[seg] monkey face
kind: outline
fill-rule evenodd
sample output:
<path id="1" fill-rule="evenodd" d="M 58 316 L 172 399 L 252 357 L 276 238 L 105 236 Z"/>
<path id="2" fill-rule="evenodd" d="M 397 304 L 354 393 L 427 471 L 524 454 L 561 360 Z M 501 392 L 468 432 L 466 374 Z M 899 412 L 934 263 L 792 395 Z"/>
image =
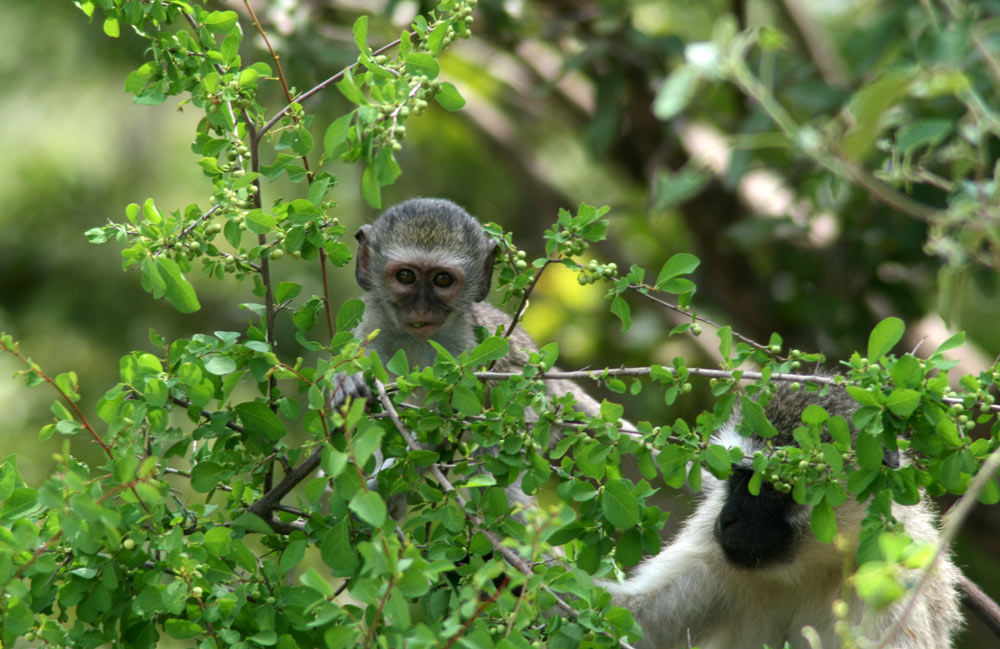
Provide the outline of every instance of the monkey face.
<path id="1" fill-rule="evenodd" d="M 725 500 L 714 525 L 714 535 L 727 559 L 736 566 L 742 568 L 760 568 L 792 561 L 801 532 L 795 523 L 797 511 L 804 508 L 796 503 L 790 495 L 778 492 L 768 483 L 762 484 L 759 495 L 755 496 L 748 491 L 748 484 L 753 473 L 749 467 L 735 466 L 733 475 L 728 479 L 725 488 Z"/>
<path id="2" fill-rule="evenodd" d="M 390 261 L 385 267 L 385 284 L 388 289 L 394 312 L 400 330 L 424 340 L 431 338 L 441 327 L 455 309 L 464 281 L 464 272 L 460 266 L 441 263 L 439 259 Z"/>

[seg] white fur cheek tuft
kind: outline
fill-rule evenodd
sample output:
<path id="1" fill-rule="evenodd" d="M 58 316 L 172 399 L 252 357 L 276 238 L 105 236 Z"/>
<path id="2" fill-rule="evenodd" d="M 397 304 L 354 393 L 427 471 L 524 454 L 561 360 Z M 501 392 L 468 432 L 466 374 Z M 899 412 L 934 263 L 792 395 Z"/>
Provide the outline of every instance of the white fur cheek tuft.
<path id="1" fill-rule="evenodd" d="M 744 456 L 749 457 L 759 450 L 763 450 L 765 447 L 763 440 L 755 437 L 744 437 L 737 431 L 736 426 L 737 421 L 731 420 L 713 434 L 710 440 L 711 443 L 718 444 L 727 448 L 727 449 L 738 448 L 742 449 Z"/>

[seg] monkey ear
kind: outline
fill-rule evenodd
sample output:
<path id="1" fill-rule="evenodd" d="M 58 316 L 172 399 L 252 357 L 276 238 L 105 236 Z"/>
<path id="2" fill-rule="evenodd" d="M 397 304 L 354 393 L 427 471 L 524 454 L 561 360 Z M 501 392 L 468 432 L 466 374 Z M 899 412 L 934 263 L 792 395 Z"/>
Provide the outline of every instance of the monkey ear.
<path id="1" fill-rule="evenodd" d="M 372 286 L 370 279 L 370 262 L 369 235 L 372 225 L 366 224 L 359 229 L 355 236 L 356 240 L 359 242 L 356 262 L 355 275 L 357 284 L 364 290 L 371 290 Z"/>
<path id="2" fill-rule="evenodd" d="M 491 287 L 493 270 L 497 247 L 497 243 L 491 240 L 488 244 L 487 249 L 484 255 L 484 262 L 481 279 L 480 290 L 473 297 L 474 301 L 478 302 L 484 300 L 490 292 Z"/>

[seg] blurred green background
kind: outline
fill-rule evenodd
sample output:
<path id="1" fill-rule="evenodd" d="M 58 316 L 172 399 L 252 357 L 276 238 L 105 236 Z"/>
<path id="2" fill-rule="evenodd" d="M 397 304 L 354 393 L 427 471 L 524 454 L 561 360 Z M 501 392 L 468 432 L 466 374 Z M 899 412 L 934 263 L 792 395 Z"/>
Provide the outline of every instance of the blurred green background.
<path id="1" fill-rule="evenodd" d="M 479 1 L 473 38 L 449 49 L 441 74 L 463 93 L 468 105 L 456 114 L 435 107 L 408 123 L 408 137 L 399 159 L 404 175 L 382 193 L 385 206 L 416 195 L 450 197 L 484 221 L 499 222 L 532 257 L 544 255 L 541 234 L 562 207 L 574 210 L 580 202 L 611 206 L 609 240 L 591 251 L 603 261 L 644 266 L 651 275 L 675 252 L 692 252 L 702 259 L 694 305 L 700 312 L 762 343 L 776 330 L 790 347 L 826 353 L 832 364 L 865 345 L 873 324 L 891 314 L 908 322 L 907 346 L 928 337 L 927 350 L 956 329 L 968 330 L 972 342 L 960 352 L 964 371 L 978 371 L 1000 352 L 998 281 L 996 261 L 976 255 L 979 245 L 887 207 L 791 151 L 778 148 L 727 148 L 774 129 L 758 107 L 731 86 L 702 85 L 681 118 L 660 122 L 651 111 L 658 88 L 690 43 L 709 39 L 721 15 L 732 14 L 741 27 L 759 25 L 780 42 L 773 60 L 755 61 L 785 107 L 803 122 L 841 119 L 840 108 L 855 88 L 895 65 L 963 67 L 996 106 L 998 84 L 961 29 L 985 23 L 986 45 L 996 55 L 1000 2 L 758 1 Z M 0 328 L 21 340 L 22 350 L 52 374 L 73 369 L 79 374 L 87 411 L 118 378 L 117 358 L 134 349 L 147 349 L 150 328 L 169 338 L 245 326 L 244 287 L 191 275 L 204 308 L 186 317 L 141 291 L 137 273 L 123 273 L 115 244 L 89 245 L 82 232 L 123 215 L 124 205 L 153 197 L 162 210 L 207 203 L 210 190 L 190 148 L 199 114 L 173 99 L 157 107 L 134 105 L 124 90 L 124 77 L 143 62 L 143 42 L 130 33 L 111 40 L 69 2 L 0 0 L 0 115 Z M 679 316 L 633 299 L 633 327 L 623 335 L 598 286 L 578 287 L 574 274 L 550 270 L 534 296 L 524 324 L 541 341 L 559 341 L 563 368 L 661 364 L 683 354 L 691 365 L 712 366 L 716 346 L 708 327 L 700 338 L 666 338 Z M 361 11 L 371 14 L 370 43 L 390 42 L 425 3 L 403 1 L 254 1 L 293 86 L 304 91 L 355 60 L 350 26 Z M 11 379 L 0 381 L 0 441 L 4 456 L 16 452 L 26 479 L 35 484 L 48 472 L 62 441 L 36 442 L 53 395 Z M 988 592 L 1000 597 L 1000 520 L 995 510 L 980 509 L 967 526 L 957 548 L 960 563 Z M 666 422 L 692 416 L 709 403 L 706 383 L 690 398 L 669 409 L 652 389 L 635 396 L 614 395 L 632 419 Z M 358 168 L 338 163 L 337 215 L 350 233 L 376 214 L 358 198 Z M 962 106 L 945 96 L 888 116 L 891 126 L 919 116 L 952 119 L 967 144 Z M 306 106 L 317 115 L 315 138 L 346 106 L 336 91 L 327 91 Z M 319 294 L 319 268 L 289 259 L 274 264 L 280 279 L 296 279 Z M 330 271 L 335 301 L 357 295 L 350 267 Z M 971 622 L 962 647 L 996 646 L 996 639 Z M 976 153 L 991 174 L 1000 146 L 987 133 Z M 264 59 L 259 37 L 247 34 L 244 58 Z M 913 195 L 931 204 L 945 200 L 925 186 L 914 185 Z M 19 369 L 10 356 L 0 356 L 0 375 L 9 376 Z M 960 21 L 945 10 L 948 4 L 973 10 Z M 245 12 L 241 2 L 218 2 L 219 7 Z M 73 452 L 94 459 L 85 440 Z M 963 164 L 959 136 L 953 164 Z M 275 91 L 272 107 L 284 105 Z"/>

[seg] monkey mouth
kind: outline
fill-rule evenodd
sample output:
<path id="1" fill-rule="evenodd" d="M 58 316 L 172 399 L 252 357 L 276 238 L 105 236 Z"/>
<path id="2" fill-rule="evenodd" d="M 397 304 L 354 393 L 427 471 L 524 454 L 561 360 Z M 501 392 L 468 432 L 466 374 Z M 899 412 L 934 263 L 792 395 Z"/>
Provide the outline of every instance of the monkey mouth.
<path id="1" fill-rule="evenodd" d="M 407 329 L 410 333 L 420 338 L 425 339 L 429 338 L 438 328 L 440 324 L 439 322 L 421 321 L 406 322 Z"/>

